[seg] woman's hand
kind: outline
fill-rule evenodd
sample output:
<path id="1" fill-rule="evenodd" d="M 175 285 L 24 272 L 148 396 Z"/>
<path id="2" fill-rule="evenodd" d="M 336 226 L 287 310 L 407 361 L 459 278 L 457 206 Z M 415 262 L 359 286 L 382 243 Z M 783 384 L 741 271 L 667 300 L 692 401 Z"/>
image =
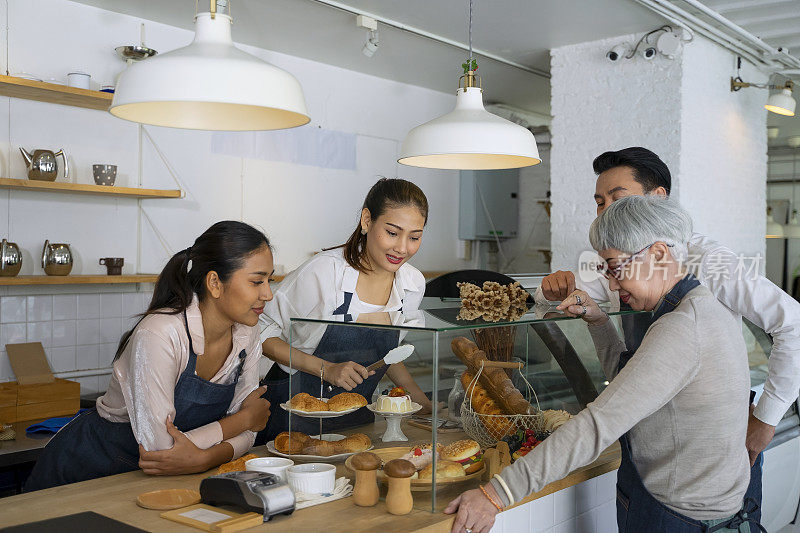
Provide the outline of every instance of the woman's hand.
<path id="1" fill-rule="evenodd" d="M 348 361 L 341 363 L 326 364 L 324 367 L 324 380 L 335 386 L 341 387 L 348 391 L 350 391 L 370 376 L 374 375 L 375 371 L 369 371 L 363 366 L 352 361 Z"/>
<path id="2" fill-rule="evenodd" d="M 477 533 L 488 533 L 492 526 L 499 511 L 479 489 L 473 489 L 463 493 L 449 504 L 444 511 L 447 515 L 458 512 L 450 533 L 462 533 L 466 532 Z M 496 494 L 492 486 L 488 484 L 483 488 L 492 494 Z"/>
<path id="3" fill-rule="evenodd" d="M 171 416 L 166 419 L 167 432 L 175 439 L 172 448 L 166 450 L 152 451 L 147 451 L 139 444 L 140 455 L 139 466 L 145 474 L 156 475 L 172 475 L 202 472 L 210 468 L 205 450 L 201 450 L 172 423 Z"/>
<path id="4" fill-rule="evenodd" d="M 585 291 L 579 290 L 574 290 L 571 294 L 558 305 L 557 309 L 563 311 L 567 316 L 579 317 L 588 323 L 594 325 L 600 325 L 604 323 L 608 320 L 608 315 L 600 309 L 598 305 L 593 301 Z"/>
<path id="5" fill-rule="evenodd" d="M 270 402 L 260 397 L 267 391 L 267 386 L 260 386 L 249 394 L 242 402 L 239 411 L 246 414 L 250 431 L 257 432 L 264 429 L 270 414 Z"/>
<path id="6" fill-rule="evenodd" d="M 422 404 L 422 409 L 417 413 L 420 415 L 427 415 L 432 414 L 432 409 L 433 405 L 430 399 L 425 396 L 427 402 Z M 437 411 L 439 414 L 439 419 L 441 423 L 442 417 L 442 412 L 447 406 L 445 402 L 439 401 Z"/>

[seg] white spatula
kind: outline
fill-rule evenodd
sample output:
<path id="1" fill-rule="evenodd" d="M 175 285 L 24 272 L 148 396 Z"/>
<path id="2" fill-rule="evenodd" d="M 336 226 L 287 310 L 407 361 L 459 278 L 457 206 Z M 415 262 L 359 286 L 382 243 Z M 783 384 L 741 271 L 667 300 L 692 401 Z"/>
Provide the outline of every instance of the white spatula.
<path id="1" fill-rule="evenodd" d="M 382 367 L 401 362 L 410 356 L 414 350 L 414 346 L 410 344 L 404 344 L 390 350 L 383 359 L 378 361 L 367 367 L 367 371 L 371 371 L 376 370 Z"/>

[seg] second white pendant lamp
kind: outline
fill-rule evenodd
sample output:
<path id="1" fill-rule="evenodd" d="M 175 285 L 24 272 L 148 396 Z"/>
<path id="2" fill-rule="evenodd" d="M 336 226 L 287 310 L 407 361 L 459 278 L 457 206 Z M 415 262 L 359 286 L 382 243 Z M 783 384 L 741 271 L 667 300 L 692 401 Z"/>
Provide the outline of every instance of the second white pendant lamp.
<path id="1" fill-rule="evenodd" d="M 464 75 L 460 78 L 455 109 L 449 113 L 412 129 L 403 141 L 398 162 L 405 165 L 420 167 L 442 169 L 483 170 L 516 168 L 534 165 L 541 162 L 533 134 L 527 129 L 486 111 L 483 105 L 480 78 L 474 74 L 478 67 L 472 57 L 472 0 L 470 0 L 469 23 L 470 56 L 464 66 Z"/>
<path id="2" fill-rule="evenodd" d="M 120 118 L 144 124 L 190 129 L 235 131 L 284 129 L 303 125 L 310 122 L 301 85 L 291 74 L 233 46 L 231 31 L 233 21 L 230 15 L 217 12 L 217 5 L 228 6 L 226 1 L 210 0 L 210 11 L 195 16 L 196 31 L 194 40 L 188 46 L 132 64 L 120 76 L 110 110 L 112 114 Z"/>

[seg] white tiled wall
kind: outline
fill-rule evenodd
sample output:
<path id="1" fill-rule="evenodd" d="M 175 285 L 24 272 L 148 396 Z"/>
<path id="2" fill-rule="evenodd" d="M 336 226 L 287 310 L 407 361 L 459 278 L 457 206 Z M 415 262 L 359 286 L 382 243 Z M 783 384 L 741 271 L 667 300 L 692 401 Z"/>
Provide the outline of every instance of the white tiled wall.
<path id="1" fill-rule="evenodd" d="M 55 374 L 67 372 L 109 369 L 121 335 L 135 324 L 137 314 L 144 311 L 151 295 L 147 292 L 72 293 L 9 296 L 0 296 L 0 381 L 15 380 L 6 351 L 6 344 L 24 342 L 42 342 L 51 368 Z M 82 383 L 82 394 L 104 391 L 110 376 L 106 375 L 72 378 Z"/>
<path id="2" fill-rule="evenodd" d="M 499 514 L 490 533 L 611 533 L 617 531 L 616 514 L 616 471 L 613 471 Z"/>

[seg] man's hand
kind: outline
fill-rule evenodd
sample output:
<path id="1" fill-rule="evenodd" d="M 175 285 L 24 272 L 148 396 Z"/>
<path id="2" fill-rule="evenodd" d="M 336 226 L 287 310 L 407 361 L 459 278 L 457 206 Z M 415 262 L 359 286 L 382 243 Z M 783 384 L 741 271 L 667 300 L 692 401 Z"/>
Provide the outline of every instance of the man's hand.
<path id="1" fill-rule="evenodd" d="M 547 300 L 554 301 L 562 301 L 575 290 L 576 285 L 575 281 L 575 277 L 573 273 L 569 271 L 557 271 L 543 278 L 541 287 L 543 295 Z"/>
<path id="2" fill-rule="evenodd" d="M 200 449 L 174 425 L 168 416 L 166 423 L 168 433 L 174 438 L 173 448 L 157 451 L 147 451 L 139 444 L 140 455 L 139 466 L 145 474 L 156 475 L 171 475 L 201 472 L 208 470 L 207 457 L 205 451 Z"/>
<path id="3" fill-rule="evenodd" d="M 771 441 L 775 433 L 775 427 L 764 422 L 755 417 L 753 413 L 755 406 L 751 404 L 746 437 L 746 447 L 749 455 L 751 468 L 754 464 L 757 457 L 766 447 Z"/>

